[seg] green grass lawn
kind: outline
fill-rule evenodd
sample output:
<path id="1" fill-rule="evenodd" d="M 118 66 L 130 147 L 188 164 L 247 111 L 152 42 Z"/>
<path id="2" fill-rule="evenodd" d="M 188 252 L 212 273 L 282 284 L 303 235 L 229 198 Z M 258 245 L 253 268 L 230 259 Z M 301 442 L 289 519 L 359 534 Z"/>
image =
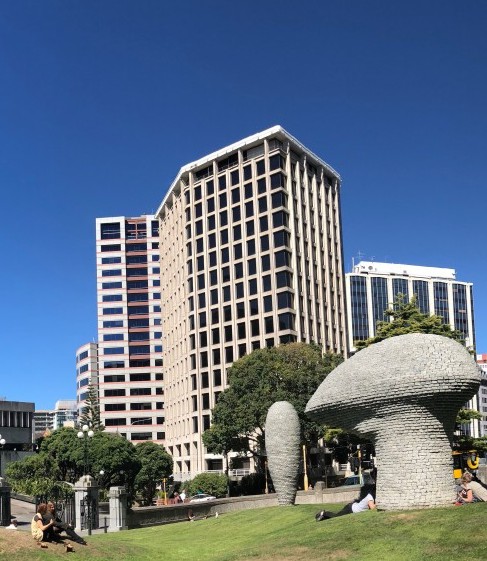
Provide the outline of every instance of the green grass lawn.
<path id="1" fill-rule="evenodd" d="M 397 561 L 487 559 L 487 528 L 484 523 L 487 504 L 480 503 L 467 506 L 415 511 L 391 512 L 369 512 L 318 522 L 313 518 L 320 506 L 312 505 L 265 508 L 238 512 L 208 519 L 109 534 L 91 535 L 88 547 L 77 546 L 75 554 L 78 559 L 112 561 L 151 561 L 160 559 L 166 561 L 269 561 L 368 560 Z M 1 530 L 0 535 L 0 558 L 10 561 L 37 561 L 66 555 L 61 546 L 51 545 L 45 550 L 40 550 L 26 533 Z M 22 533 L 28 540 L 25 545 L 18 540 Z M 338 505 L 329 508 L 337 510 Z"/>

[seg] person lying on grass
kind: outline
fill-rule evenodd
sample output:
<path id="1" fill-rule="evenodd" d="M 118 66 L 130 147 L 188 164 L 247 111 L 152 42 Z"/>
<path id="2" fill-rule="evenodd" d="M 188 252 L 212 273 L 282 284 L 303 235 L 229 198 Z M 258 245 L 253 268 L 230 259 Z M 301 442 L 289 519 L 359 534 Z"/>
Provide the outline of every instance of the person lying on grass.
<path id="1" fill-rule="evenodd" d="M 376 490 L 374 485 L 365 485 L 361 487 L 358 499 L 346 505 L 339 511 L 335 513 L 333 512 L 323 510 L 316 514 L 315 517 L 316 521 L 326 520 L 330 518 L 372 510 L 376 509 L 375 498 Z"/>

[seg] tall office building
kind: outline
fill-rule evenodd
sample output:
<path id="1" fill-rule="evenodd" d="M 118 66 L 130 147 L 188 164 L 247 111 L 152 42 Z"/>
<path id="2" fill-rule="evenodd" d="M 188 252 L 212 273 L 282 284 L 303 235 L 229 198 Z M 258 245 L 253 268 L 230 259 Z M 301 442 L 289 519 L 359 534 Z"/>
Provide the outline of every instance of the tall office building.
<path id="1" fill-rule="evenodd" d="M 446 324 L 463 333 L 467 348 L 471 349 L 475 348 L 472 283 L 457 281 L 454 269 L 361 261 L 353 267 L 353 271 L 346 274 L 347 308 L 347 316 L 349 320 L 349 349 L 355 351 L 355 341 L 364 340 L 375 335 L 377 322 L 388 319 L 384 314 L 399 293 L 403 294 L 407 299 L 416 296 L 418 308 L 425 314 L 441 316 Z"/>
<path id="2" fill-rule="evenodd" d="M 118 217 L 96 219 L 98 322 L 98 346 L 78 350 L 78 369 L 87 368 L 78 377 L 78 397 L 80 405 L 86 398 L 86 387 L 89 382 L 88 372 L 94 373 L 93 357 L 97 354 L 97 374 L 101 419 L 107 431 L 119 433 L 134 442 L 148 440 L 159 442 L 164 441 L 164 397 L 162 363 L 161 301 L 158 222 L 151 215 L 134 218 Z"/>
<path id="3" fill-rule="evenodd" d="M 227 369 L 235 360 L 256 349 L 294 341 L 317 342 L 324 350 L 347 354 L 339 193 L 340 177 L 334 170 L 278 125 L 182 167 L 155 215 L 160 219 L 161 243 L 164 361 L 166 420 L 166 446 L 175 459 L 174 475 L 184 480 L 202 471 L 222 468 L 222 457 L 206 453 L 200 435 L 211 425 L 211 413 L 219 394 L 227 386 Z"/>

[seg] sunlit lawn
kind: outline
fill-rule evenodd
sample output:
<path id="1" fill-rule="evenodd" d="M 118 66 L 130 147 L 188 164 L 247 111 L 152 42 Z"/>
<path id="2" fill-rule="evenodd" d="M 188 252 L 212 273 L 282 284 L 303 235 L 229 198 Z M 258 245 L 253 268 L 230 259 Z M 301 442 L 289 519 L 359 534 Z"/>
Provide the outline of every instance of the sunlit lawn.
<path id="1" fill-rule="evenodd" d="M 373 511 L 320 522 L 315 522 L 314 515 L 321 508 L 316 505 L 265 508 L 238 512 L 204 520 L 91 536 L 87 547 L 77 546 L 74 555 L 79 559 L 97 559 L 109 561 L 146 561 L 160 559 L 166 561 L 215 561 L 286 560 L 303 561 L 334 560 L 378 560 L 391 561 L 487 559 L 487 530 L 484 521 L 487 510 L 487 504 L 479 503 L 474 505 L 428 510 L 387 513 Z M 32 561 L 66 555 L 61 546 L 51 545 L 45 550 L 40 550 L 27 532 L 0 530 L 0 558 L 12 561 Z M 336 504 L 329 509 L 340 508 Z"/>

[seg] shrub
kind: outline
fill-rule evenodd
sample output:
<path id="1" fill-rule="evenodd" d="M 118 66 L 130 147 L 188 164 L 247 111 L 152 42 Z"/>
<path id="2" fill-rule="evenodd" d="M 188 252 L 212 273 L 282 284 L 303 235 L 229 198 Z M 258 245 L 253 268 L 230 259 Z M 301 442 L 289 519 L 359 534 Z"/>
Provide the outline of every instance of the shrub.
<path id="1" fill-rule="evenodd" d="M 216 497 L 223 497 L 227 495 L 228 482 L 228 478 L 225 474 L 209 473 L 202 473 L 198 475 L 187 484 L 187 491 L 189 497 L 199 492 L 210 494 Z"/>

